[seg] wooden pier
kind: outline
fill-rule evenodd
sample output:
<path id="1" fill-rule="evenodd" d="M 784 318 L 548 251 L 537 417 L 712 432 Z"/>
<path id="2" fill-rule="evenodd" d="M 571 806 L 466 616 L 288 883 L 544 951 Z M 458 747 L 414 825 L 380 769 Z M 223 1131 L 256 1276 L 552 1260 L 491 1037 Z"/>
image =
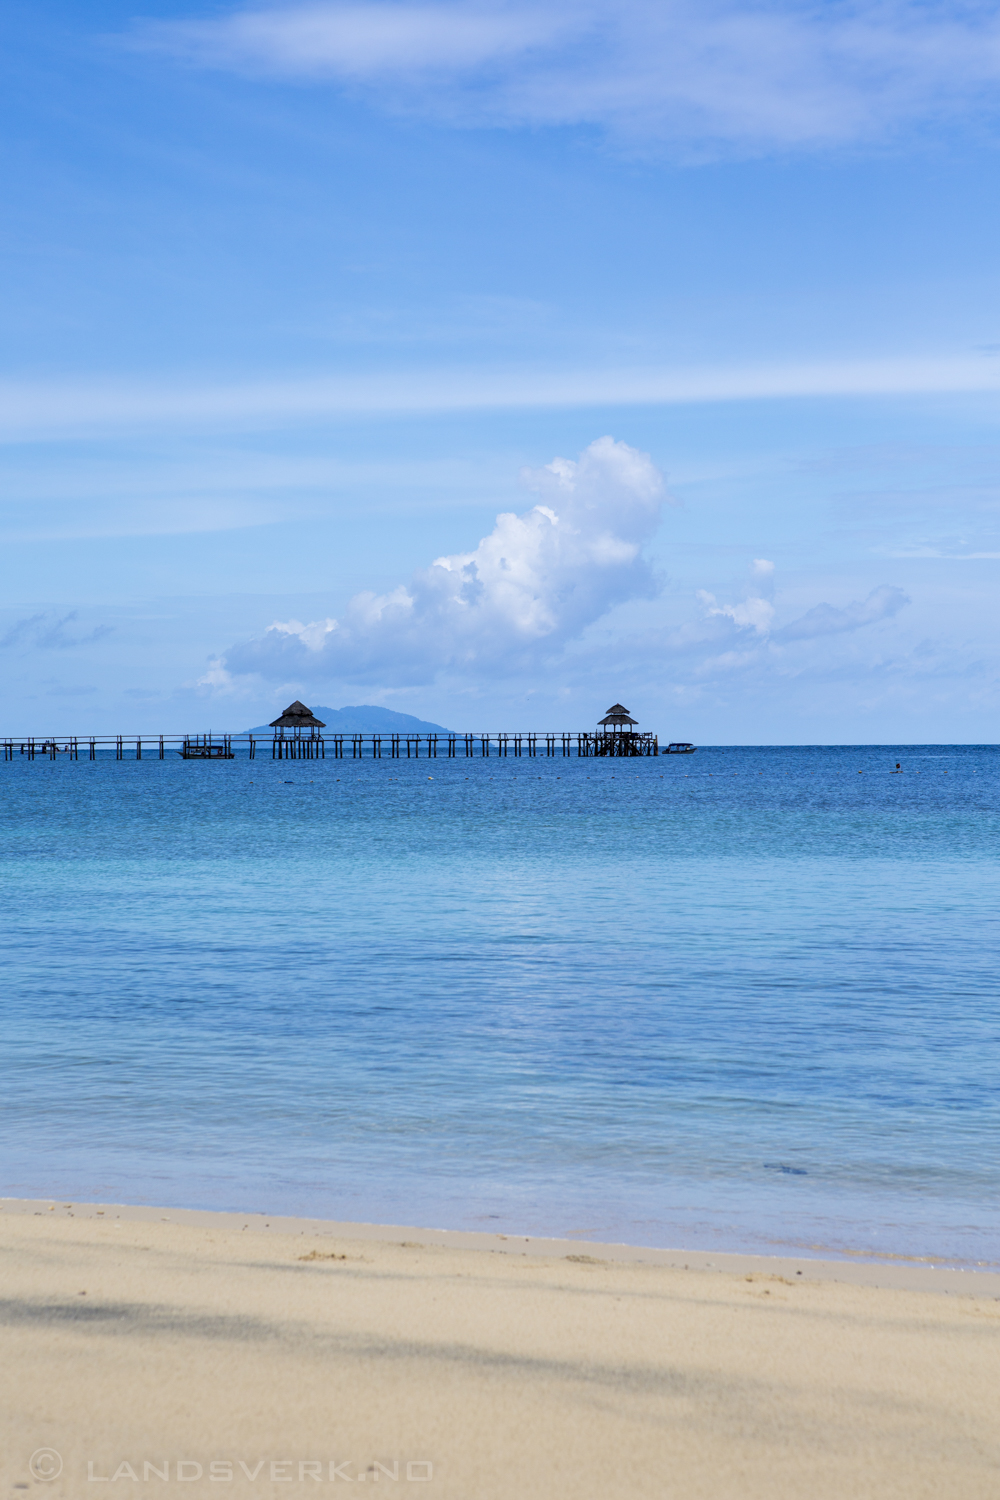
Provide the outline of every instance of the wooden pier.
<path id="1" fill-rule="evenodd" d="M 199 735 L 195 734 L 16 737 L 2 739 L 3 760 L 112 760 L 175 759 L 207 761 L 266 758 L 277 760 L 456 758 L 568 758 L 657 756 L 661 753 L 656 735 L 613 737 L 586 732 L 536 732 L 504 733 L 420 734 L 345 733 L 264 737 L 253 735 Z"/>
<path id="2" fill-rule="evenodd" d="M 270 737 L 255 735 L 172 734 L 152 736 L 104 736 L 10 737 L 2 739 L 3 761 L 68 758 L 72 761 L 166 759 L 178 755 L 185 761 L 226 761 L 270 756 L 272 760 L 376 759 L 499 758 L 537 758 L 654 757 L 661 754 L 657 734 L 640 731 L 624 706 L 616 703 L 594 731 L 526 731 L 507 733 L 324 733 L 326 727 L 298 700 L 268 726 L 273 732 Z"/>

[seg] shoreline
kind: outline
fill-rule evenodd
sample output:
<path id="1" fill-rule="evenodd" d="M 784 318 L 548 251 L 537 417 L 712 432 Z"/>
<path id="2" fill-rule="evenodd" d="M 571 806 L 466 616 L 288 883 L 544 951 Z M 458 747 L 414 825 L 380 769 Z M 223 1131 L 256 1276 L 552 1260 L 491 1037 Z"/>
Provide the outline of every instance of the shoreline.
<path id="1" fill-rule="evenodd" d="M 995 1500 L 1000 1463 L 1000 1275 L 929 1268 L 690 1253 L 587 1242 L 109 1204 L 0 1199 L 4 1359 L 0 1366 L 0 1481 L 7 1491 L 73 1500 L 123 1482 L 122 1494 L 304 1500 L 337 1485 L 379 1482 L 381 1498 L 414 1495 L 430 1500 L 621 1500 L 845 1500 Z"/>
<path id="2" fill-rule="evenodd" d="M 849 1252 L 842 1258 L 825 1256 L 704 1251 L 555 1237 L 430 1228 L 421 1226 L 329 1220 L 309 1217 L 89 1201 L 0 1197 L 0 1216 L 40 1216 L 123 1223 L 171 1223 L 180 1227 L 327 1239 L 352 1243 L 395 1244 L 551 1260 L 661 1267 L 677 1271 L 712 1272 L 740 1275 L 757 1273 L 884 1290 L 901 1290 L 1000 1298 L 1000 1269 L 978 1266 L 960 1267 L 939 1259 L 867 1251 Z"/>

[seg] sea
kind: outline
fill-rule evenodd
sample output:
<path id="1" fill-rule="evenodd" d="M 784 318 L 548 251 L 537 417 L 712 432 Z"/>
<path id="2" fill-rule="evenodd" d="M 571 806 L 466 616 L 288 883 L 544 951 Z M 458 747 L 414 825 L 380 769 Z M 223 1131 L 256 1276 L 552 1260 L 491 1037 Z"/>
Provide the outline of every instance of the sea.
<path id="1" fill-rule="evenodd" d="M 1000 750 L 997 746 L 717 747 L 650 759 L 513 758 L 206 762 L 16 759 L 0 766 L 3 1090 L 0 1195 L 242 1211 L 719 1251 L 911 1259 L 973 1268 L 1000 1265 Z"/>

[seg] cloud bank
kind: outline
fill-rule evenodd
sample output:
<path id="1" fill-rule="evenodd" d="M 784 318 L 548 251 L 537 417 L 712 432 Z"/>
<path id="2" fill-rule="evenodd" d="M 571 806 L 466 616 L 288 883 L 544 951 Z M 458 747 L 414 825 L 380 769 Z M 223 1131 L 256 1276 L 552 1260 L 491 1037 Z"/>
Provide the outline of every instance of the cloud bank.
<path id="1" fill-rule="evenodd" d="M 853 602 L 842 608 L 837 608 L 825 603 L 820 604 L 776 633 L 774 638 L 779 641 L 796 641 L 852 631 L 894 616 L 911 601 L 901 588 L 883 585 L 872 590 L 865 600 Z"/>
<path id="2" fill-rule="evenodd" d="M 754 637 L 779 644 L 803 641 L 854 631 L 893 617 L 911 601 L 901 588 L 890 585 L 882 585 L 873 589 L 865 599 L 854 601 L 841 608 L 822 602 L 775 632 L 772 628 L 777 609 L 771 599 L 752 593 L 736 604 L 719 604 L 713 594 L 700 589 L 698 596 L 708 618 L 728 622 L 736 632 L 752 631 Z M 765 559 L 754 559 L 751 570 L 759 584 L 771 584 L 775 565 Z"/>
<path id="3" fill-rule="evenodd" d="M 509 676 L 534 670 L 556 658 L 568 642 L 619 603 L 655 593 L 655 579 L 642 550 L 656 528 L 666 496 L 662 476 L 648 456 L 608 436 L 591 443 L 575 461 L 558 458 L 542 469 L 523 472 L 522 481 L 538 495 L 538 504 L 521 514 L 499 514 L 493 531 L 472 551 L 442 557 L 389 594 L 358 593 L 339 619 L 275 622 L 261 637 L 227 651 L 210 686 L 221 685 L 220 671 L 231 676 L 254 673 L 277 682 L 324 679 L 399 687 L 426 684 L 445 672 L 466 676 Z"/>
<path id="4" fill-rule="evenodd" d="M 164 50 L 195 64 L 284 79 L 326 80 L 375 92 L 383 103 L 469 124 L 598 126 L 622 141 L 748 152 L 833 147 L 885 138 L 912 124 L 995 111 L 994 92 L 1000 77 L 1000 23 L 995 6 L 979 0 L 830 0 L 823 6 L 792 0 L 542 0 L 534 6 L 494 2 L 473 4 L 326 3 L 244 6 L 218 18 L 144 23 L 133 35 L 133 45 Z"/>

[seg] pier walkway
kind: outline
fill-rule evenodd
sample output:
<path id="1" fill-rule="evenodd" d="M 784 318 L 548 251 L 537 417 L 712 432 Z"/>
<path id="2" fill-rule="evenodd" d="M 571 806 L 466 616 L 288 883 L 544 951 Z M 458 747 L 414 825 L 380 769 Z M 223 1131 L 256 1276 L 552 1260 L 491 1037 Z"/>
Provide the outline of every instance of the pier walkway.
<path id="1" fill-rule="evenodd" d="M 73 761 L 164 759 L 177 755 L 186 760 L 217 760 L 270 758 L 274 760 L 444 758 L 530 757 L 535 758 L 647 757 L 660 755 L 657 735 L 579 732 L 472 733 L 453 734 L 301 733 L 286 735 L 279 732 L 272 737 L 252 735 L 174 734 L 170 735 L 3 737 L 3 761 L 68 758 Z"/>

